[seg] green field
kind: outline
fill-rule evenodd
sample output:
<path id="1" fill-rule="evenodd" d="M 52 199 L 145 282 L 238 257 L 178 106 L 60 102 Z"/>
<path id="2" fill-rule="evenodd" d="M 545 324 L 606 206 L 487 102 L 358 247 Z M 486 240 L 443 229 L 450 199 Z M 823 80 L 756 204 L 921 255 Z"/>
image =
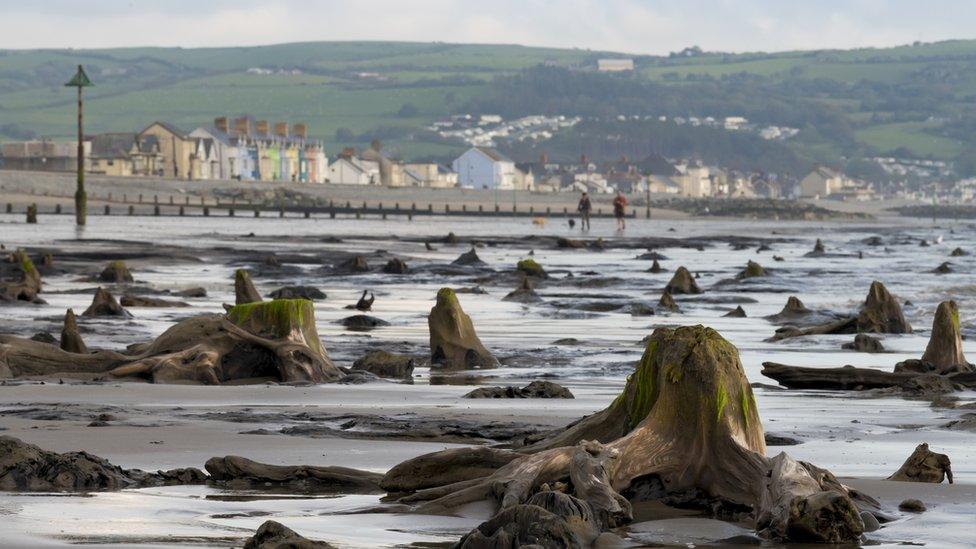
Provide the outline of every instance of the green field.
<path id="1" fill-rule="evenodd" d="M 349 129 L 366 142 L 370 133 L 392 136 L 384 142 L 405 156 L 446 158 L 464 147 L 442 143 L 420 130 L 433 121 L 464 111 L 492 93 L 494 80 L 543 65 L 590 71 L 598 57 L 619 55 L 586 50 L 524 47 L 515 45 L 467 45 L 434 43 L 366 42 L 317 42 L 234 48 L 128 48 L 97 50 L 0 50 L 0 140 L 34 136 L 64 140 L 73 136 L 74 93 L 62 85 L 81 62 L 97 86 L 87 91 L 87 131 L 136 131 L 158 119 L 189 129 L 212 122 L 213 117 L 248 115 L 271 121 L 308 122 L 311 134 L 325 141 L 331 150 L 348 144 L 335 141 L 338 128 Z M 804 136 L 789 145 L 806 158 L 827 159 L 855 155 L 865 156 L 906 150 L 916 157 L 951 159 L 974 147 L 959 121 L 972 117 L 976 86 L 976 41 L 952 41 L 884 49 L 774 53 L 708 54 L 686 58 L 635 56 L 636 74 L 606 79 L 629 79 L 667 87 L 678 86 L 690 100 L 675 107 L 669 115 L 737 115 L 768 102 L 787 115 L 799 108 L 817 109 L 817 120 L 792 121 Z M 702 86 L 709 86 L 719 98 L 727 91 L 728 101 L 693 102 Z M 630 112 L 635 103 L 606 98 L 611 107 Z M 248 68 L 272 69 L 275 75 L 249 74 Z M 648 94 L 643 105 L 652 111 L 658 98 Z M 404 104 L 413 106 L 411 117 L 397 116 Z M 703 104 L 713 112 L 690 112 Z M 828 128 L 819 120 L 832 117 Z"/>

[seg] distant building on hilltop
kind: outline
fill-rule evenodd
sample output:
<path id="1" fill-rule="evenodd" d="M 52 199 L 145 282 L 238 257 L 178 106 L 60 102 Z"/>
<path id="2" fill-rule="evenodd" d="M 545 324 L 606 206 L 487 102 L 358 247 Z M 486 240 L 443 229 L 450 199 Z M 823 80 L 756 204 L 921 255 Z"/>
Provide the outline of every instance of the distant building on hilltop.
<path id="1" fill-rule="evenodd" d="M 615 58 L 611 59 L 597 59 L 597 70 L 600 72 L 626 72 L 634 70 L 634 63 L 633 59 L 628 59 Z"/>

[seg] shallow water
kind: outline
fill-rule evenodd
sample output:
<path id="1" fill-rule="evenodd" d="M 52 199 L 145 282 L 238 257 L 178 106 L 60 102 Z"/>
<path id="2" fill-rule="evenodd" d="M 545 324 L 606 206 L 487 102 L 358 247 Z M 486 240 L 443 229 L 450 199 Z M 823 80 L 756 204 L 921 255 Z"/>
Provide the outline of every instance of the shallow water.
<path id="1" fill-rule="evenodd" d="M 616 234 L 610 221 L 597 220 L 589 237 L 622 238 L 641 236 L 694 237 L 729 235 L 782 239 L 760 254 L 718 243 L 704 249 L 662 248 L 664 274 L 647 274 L 650 261 L 634 259 L 642 250 L 612 249 L 603 252 L 537 249 L 534 258 L 549 271 L 593 271 L 622 279 L 621 284 L 603 288 L 540 288 L 547 302 L 568 305 L 583 298 L 546 297 L 565 292 L 620 298 L 654 304 L 674 269 L 681 264 L 700 274 L 704 296 L 755 299 L 742 305 L 749 318 L 722 318 L 736 304 L 713 304 L 676 297 L 684 313 L 668 316 L 631 316 L 628 311 L 580 314 L 544 304 L 525 306 L 500 300 L 511 288 L 486 286 L 489 293 L 459 295 L 486 346 L 501 357 L 504 367 L 484 373 L 487 383 L 513 383 L 548 375 L 583 397 L 578 403 L 468 402 L 456 400 L 466 387 L 431 390 L 429 372 L 421 368 L 414 386 L 397 386 L 401 398 L 360 403 L 377 409 L 442 407 L 474 413 L 574 417 L 603 407 L 616 395 L 643 349 L 638 342 L 657 325 L 700 324 L 710 325 L 738 347 L 749 381 L 774 384 L 759 373 L 763 360 L 808 366 L 851 365 L 891 369 L 896 362 L 922 355 L 937 302 L 951 297 L 959 302 L 963 331 L 976 334 L 976 256 L 948 257 L 957 245 L 971 252 L 976 232 L 970 225 L 899 220 L 864 223 L 697 220 L 682 221 L 632 220 L 625 236 Z M 406 221 L 304 219 L 97 217 L 79 234 L 66 216 L 43 218 L 38 226 L 23 225 L 18 217 L 0 215 L 0 241 L 9 248 L 47 246 L 68 250 L 112 249 L 117 239 L 157 242 L 201 249 L 202 263 L 158 265 L 129 262 L 136 279 L 163 290 L 203 285 L 209 297 L 189 300 L 194 309 L 134 309 L 131 321 L 81 320 L 89 346 L 117 347 L 157 335 L 175 320 L 193 312 L 222 310 L 220 303 L 233 302 L 232 266 L 209 259 L 206 250 L 219 247 L 265 252 L 314 254 L 323 249 L 365 252 L 383 248 L 414 263 L 451 261 L 467 247 L 439 244 L 433 252 L 406 237 L 479 236 L 571 235 L 560 222 L 537 228 L 527 220 L 437 219 Z M 234 502 L 210 499 L 218 490 L 195 487 L 129 491 L 89 496 L 0 495 L 1 534 L 36 542 L 228 544 L 227 540 L 244 538 L 268 516 L 226 516 L 249 511 L 265 512 L 306 535 L 352 548 L 426 541 L 454 541 L 479 519 L 330 514 L 376 501 L 362 496 Z M 976 474 L 976 434 L 938 428 L 958 412 L 932 408 L 927 401 L 811 391 L 781 391 L 757 388 L 757 400 L 766 431 L 798 438 L 804 443 L 785 449 L 792 455 L 828 468 L 838 475 L 880 479 L 895 471 L 916 444 L 927 440 L 935 451 L 950 454 L 958 483 L 970 487 Z M 311 263 L 282 283 L 255 278 L 262 293 L 286 284 L 316 284 L 329 298 L 316 304 L 317 327 L 330 354 L 342 366 L 357 358 L 364 337 L 381 347 L 396 344 L 424 350 L 427 339 L 426 315 L 440 286 L 474 285 L 449 277 L 368 275 L 322 278 Z M 912 300 L 904 313 L 916 331 L 909 335 L 884 337 L 887 353 L 871 354 L 840 350 L 853 336 L 823 336 L 776 343 L 765 342 L 776 327 L 761 317 L 778 312 L 789 295 L 798 295 L 810 309 L 855 311 L 873 280 L 881 280 L 898 298 Z M 95 284 L 57 275 L 45 279 L 48 305 L 0 307 L 0 330 L 29 334 L 42 328 L 57 333 L 64 308 L 85 309 Z M 921 517 L 910 517 L 868 537 L 883 542 L 913 541 L 939 547 L 940 530 L 953 533 L 941 541 L 966 546 L 965 514 L 971 518 L 972 500 L 953 501 L 948 500 Z M 336 323 L 367 286 L 377 291 L 372 314 L 392 323 L 368 334 L 350 333 Z M 714 285 L 741 270 L 750 258 L 775 272 L 762 288 Z M 479 247 L 478 254 L 496 270 L 510 269 L 530 248 Z M 148 454 L 125 455 L 124 467 L 202 466 L 165 452 L 165 461 Z M 107 403 L 131 404 L 148 393 L 123 385 L 111 393 L 98 393 Z M 303 395 L 305 405 L 325 408 L 337 405 L 312 391 Z M 804 258 L 818 236 L 833 256 Z M 281 240 L 279 236 L 342 237 L 339 243 Z M 0 387 L 2 404 L 21 402 L 17 387 Z M 940 276 L 929 272 L 943 261 L 952 262 L 955 273 Z M 270 388 L 269 402 L 288 397 L 287 388 Z M 386 463 L 380 457 L 370 464 L 378 470 L 398 462 L 399 452 Z M 238 404 L 266 404 L 251 393 L 243 393 Z M 866 246 L 864 238 L 881 235 L 886 246 Z M 579 345 L 555 347 L 553 340 L 574 337 Z M 428 445 L 418 444 L 407 452 L 429 451 Z M 352 399 L 363 386 L 345 387 Z M 328 452 L 330 440 L 321 439 L 322 454 Z M 118 515 L 111 523 L 91 519 Z M 972 356 L 976 349 L 968 340 L 964 347 Z"/>

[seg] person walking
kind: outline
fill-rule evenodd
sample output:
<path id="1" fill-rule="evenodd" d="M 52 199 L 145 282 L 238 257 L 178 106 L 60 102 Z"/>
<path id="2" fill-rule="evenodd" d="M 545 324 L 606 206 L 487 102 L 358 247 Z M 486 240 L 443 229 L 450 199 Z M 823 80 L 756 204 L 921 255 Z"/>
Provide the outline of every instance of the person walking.
<path id="1" fill-rule="evenodd" d="M 621 191 L 618 191 L 613 203 L 614 214 L 616 219 L 618 231 L 622 231 L 626 228 L 625 224 L 626 208 L 628 204 L 627 199 Z"/>
<path id="2" fill-rule="evenodd" d="M 588 196 L 587 192 L 582 192 L 582 195 L 579 201 L 577 209 L 581 217 L 581 231 L 588 231 L 590 227 L 590 214 L 592 207 L 590 199 Z"/>

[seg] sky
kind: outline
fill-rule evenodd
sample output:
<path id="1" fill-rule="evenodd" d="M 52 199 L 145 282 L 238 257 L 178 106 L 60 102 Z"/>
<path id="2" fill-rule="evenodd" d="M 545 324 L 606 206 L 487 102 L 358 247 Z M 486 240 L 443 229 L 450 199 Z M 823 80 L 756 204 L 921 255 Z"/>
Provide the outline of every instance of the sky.
<path id="1" fill-rule="evenodd" d="M 914 42 L 976 37 L 976 3 L 972 0 L 356 0 L 0 0 L 0 49 L 63 48 L 94 48 L 140 46 L 200 47 L 254 45 L 306 41 L 367 40 L 473 43 L 500 43 L 590 49 L 661 55 L 695 44 L 709 51 L 770 51 L 893 46 Z"/>

